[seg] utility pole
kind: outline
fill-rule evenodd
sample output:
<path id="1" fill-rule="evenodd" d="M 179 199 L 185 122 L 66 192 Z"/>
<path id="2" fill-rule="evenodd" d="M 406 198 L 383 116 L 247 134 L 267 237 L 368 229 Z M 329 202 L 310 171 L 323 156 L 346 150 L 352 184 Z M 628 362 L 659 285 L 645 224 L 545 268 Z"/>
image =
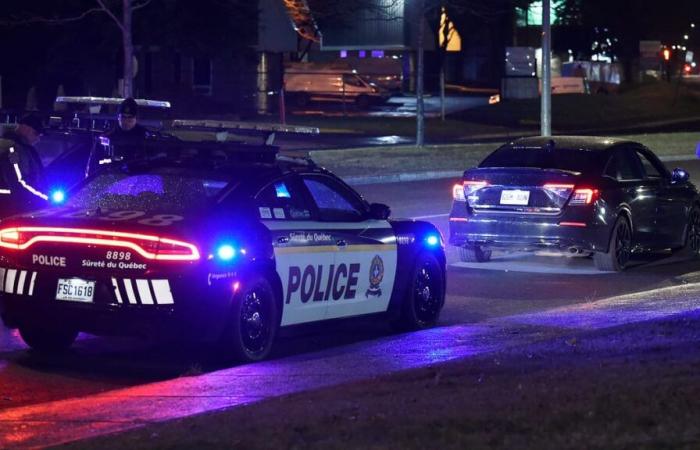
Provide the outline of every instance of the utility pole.
<path id="1" fill-rule="evenodd" d="M 542 72 L 541 105 L 541 135 L 548 136 L 552 135 L 551 128 L 551 35 L 550 12 L 550 0 L 543 0 L 542 17 Z"/>
<path id="2" fill-rule="evenodd" d="M 425 117 L 423 92 L 424 84 L 424 50 L 425 28 L 424 26 L 425 4 L 424 0 L 418 0 L 418 19 L 417 66 L 416 99 L 416 147 L 423 147 L 425 138 Z"/>

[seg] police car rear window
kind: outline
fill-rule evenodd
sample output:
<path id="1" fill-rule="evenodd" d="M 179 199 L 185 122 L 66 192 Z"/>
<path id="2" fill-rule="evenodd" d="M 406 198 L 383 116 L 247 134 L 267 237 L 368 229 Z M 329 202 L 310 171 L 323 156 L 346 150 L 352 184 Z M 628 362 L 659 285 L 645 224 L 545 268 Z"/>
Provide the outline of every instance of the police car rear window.
<path id="1" fill-rule="evenodd" d="M 66 205 L 78 208 L 90 208 L 156 210 L 163 210 L 180 211 L 197 208 L 205 205 L 230 183 L 225 180 L 219 180 L 179 173 L 160 174 L 156 173 L 130 175 L 120 173 L 106 173 L 97 177 L 77 192 L 71 195 Z"/>
<path id="2" fill-rule="evenodd" d="M 581 149 L 553 148 L 545 148 L 501 147 L 485 158 L 479 166 L 483 168 L 496 167 L 529 167 L 547 169 L 556 169 L 577 172 L 589 172 L 598 169 L 602 170 L 602 165 L 606 162 L 601 152 Z"/>

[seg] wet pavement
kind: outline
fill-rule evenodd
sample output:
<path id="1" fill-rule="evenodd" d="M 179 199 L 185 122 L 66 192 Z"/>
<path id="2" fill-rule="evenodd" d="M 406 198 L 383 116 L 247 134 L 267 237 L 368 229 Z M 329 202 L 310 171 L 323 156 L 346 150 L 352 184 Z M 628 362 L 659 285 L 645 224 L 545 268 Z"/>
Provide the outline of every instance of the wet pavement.
<path id="1" fill-rule="evenodd" d="M 146 344 L 137 340 L 83 336 L 69 354 L 42 358 L 27 351 L 15 332 L 0 327 L 0 447 L 44 446 L 127 429 L 150 423 L 256 402 L 262 399 L 370 378 L 394 372 L 487 353 L 579 331 L 609 327 L 669 316 L 700 308 L 700 261 L 688 261 L 676 256 L 641 259 L 624 274 L 598 273 L 589 259 L 564 259 L 532 255 L 504 254 L 491 263 L 471 267 L 459 262 L 454 249 L 448 249 L 448 295 L 438 328 L 414 333 L 393 334 L 382 323 L 349 321 L 335 325 L 331 331 L 321 327 L 307 335 L 281 339 L 272 359 L 261 363 L 235 366 L 209 362 L 206 349 L 169 343 Z M 390 203 L 395 216 L 418 217 L 432 221 L 445 233 L 453 179 L 365 186 L 359 187 L 369 200 Z M 692 172 L 700 173 L 700 166 L 694 162 L 682 165 Z"/>

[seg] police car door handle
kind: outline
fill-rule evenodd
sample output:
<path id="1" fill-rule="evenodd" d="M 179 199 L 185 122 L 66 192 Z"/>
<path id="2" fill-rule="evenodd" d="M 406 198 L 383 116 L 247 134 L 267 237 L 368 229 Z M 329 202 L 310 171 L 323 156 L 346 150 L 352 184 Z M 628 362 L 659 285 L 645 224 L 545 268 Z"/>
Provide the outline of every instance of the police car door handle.
<path id="1" fill-rule="evenodd" d="M 345 247 L 347 246 L 347 242 L 344 240 L 340 239 L 336 241 L 336 246 L 341 247 Z"/>
<path id="2" fill-rule="evenodd" d="M 277 238 L 277 243 L 280 244 L 287 244 L 289 241 L 289 237 L 285 236 Z"/>

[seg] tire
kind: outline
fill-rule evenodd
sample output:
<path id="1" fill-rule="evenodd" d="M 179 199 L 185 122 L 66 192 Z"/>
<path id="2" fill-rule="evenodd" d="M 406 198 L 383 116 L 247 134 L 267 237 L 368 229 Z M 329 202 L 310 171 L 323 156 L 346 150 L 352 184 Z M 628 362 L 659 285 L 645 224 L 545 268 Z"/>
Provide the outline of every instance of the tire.
<path id="1" fill-rule="evenodd" d="M 459 254 L 461 262 L 486 262 L 490 261 L 492 254 L 492 250 L 485 250 L 482 246 L 476 245 L 467 245 L 459 248 Z"/>
<path id="2" fill-rule="evenodd" d="M 688 222 L 685 239 L 684 251 L 690 258 L 697 259 L 700 255 L 700 208 L 697 206 L 693 206 L 688 215 Z"/>
<path id="3" fill-rule="evenodd" d="M 392 325 L 399 330 L 417 330 L 429 328 L 436 324 L 444 302 L 445 294 L 445 275 L 435 256 L 430 253 L 422 253 L 417 257 L 410 281 L 409 290 L 402 306 L 402 311 L 399 320 Z"/>
<path id="4" fill-rule="evenodd" d="M 68 328 L 42 323 L 28 325 L 23 325 L 19 327 L 20 336 L 27 345 L 34 350 L 44 353 L 65 351 L 74 343 L 78 335 L 78 331 Z"/>
<path id="5" fill-rule="evenodd" d="M 356 100 L 355 102 L 357 107 L 360 109 L 364 110 L 369 108 L 370 104 L 370 99 L 368 96 L 364 95 L 360 95 Z"/>
<path id="6" fill-rule="evenodd" d="M 224 353 L 241 362 L 253 362 L 265 359 L 271 351 L 279 325 L 279 316 L 278 305 L 273 288 L 268 280 L 262 276 L 254 276 L 242 284 L 242 290 L 234 296 L 230 320 L 221 342 Z"/>
<path id="7" fill-rule="evenodd" d="M 597 252 L 593 255 L 596 268 L 601 271 L 611 271 L 618 272 L 623 271 L 629 262 L 631 251 L 631 228 L 627 219 L 623 217 L 618 217 L 613 228 L 610 239 L 607 252 Z"/>

